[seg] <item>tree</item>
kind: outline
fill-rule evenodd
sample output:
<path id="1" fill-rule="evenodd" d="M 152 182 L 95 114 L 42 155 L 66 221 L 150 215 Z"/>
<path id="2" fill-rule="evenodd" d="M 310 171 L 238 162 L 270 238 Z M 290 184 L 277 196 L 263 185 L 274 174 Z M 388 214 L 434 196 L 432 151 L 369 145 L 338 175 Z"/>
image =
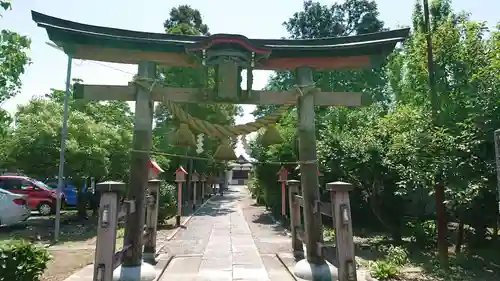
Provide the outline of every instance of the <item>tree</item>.
<path id="1" fill-rule="evenodd" d="M 0 105 L 4 102 L 18 93 L 21 86 L 21 81 L 20 77 L 24 72 L 26 67 L 30 62 L 27 52 L 30 46 L 30 42 L 29 38 L 9 30 L 1 29 L 0 32 Z M 12 118 L 6 110 L 0 108 L 0 159 L 4 160 L 0 162 L 0 168 L 5 169 L 6 168 L 7 149 L 5 140 L 8 139 L 11 131 L 10 126 L 12 122 Z M 11 1 L 7 0 L 0 0 L 0 21 L 2 16 L 2 12 L 11 9 Z"/>
<path id="2" fill-rule="evenodd" d="M 425 158 L 434 155 L 429 167 L 433 167 L 431 171 L 412 169 L 413 173 L 427 173 L 438 175 L 430 184 L 444 185 L 447 189 L 448 209 L 456 215 L 460 221 L 465 218 L 466 210 L 470 210 L 477 198 L 485 198 L 484 193 L 493 194 L 495 183 L 494 170 L 492 165 L 494 153 L 492 139 L 493 131 L 499 126 L 495 103 L 498 98 L 494 93 L 488 91 L 491 87 L 480 87 L 479 73 L 488 73 L 491 69 L 491 56 L 498 54 L 498 50 L 490 47 L 495 39 L 495 32 L 490 40 L 485 40 L 486 28 L 484 23 L 471 21 L 466 13 L 454 13 L 451 8 L 451 1 L 432 1 L 431 6 L 431 28 L 433 34 L 438 102 L 438 128 L 433 128 L 434 137 L 442 137 L 446 135 L 454 140 L 426 150 Z M 417 3 L 414 13 L 414 34 L 400 54 L 399 69 L 394 77 L 398 81 L 392 84 L 400 102 L 409 103 L 429 109 L 430 101 L 428 94 L 425 43 L 425 36 L 422 29 L 422 8 Z M 482 215 L 470 222 L 476 226 L 476 234 L 483 237 L 488 223 L 495 219 Z M 489 85 L 498 85 L 498 75 L 489 81 Z M 484 205 L 492 208 L 494 204 L 481 200 Z M 497 213 L 493 208 L 490 213 Z M 491 72 L 487 75 L 496 75 Z"/>
<path id="3" fill-rule="evenodd" d="M 476 245 L 486 243 L 487 229 L 493 225 L 498 214 L 494 191 L 496 185 L 493 132 L 500 127 L 500 110 L 498 106 L 500 80 L 499 59 L 500 49 L 498 28 L 488 33 L 485 23 L 470 21 L 468 13 L 455 13 L 449 0 L 436 0 L 431 3 L 431 17 L 438 97 L 438 126 L 434 126 L 431 119 L 425 36 L 423 26 L 422 8 L 417 2 L 413 15 L 413 32 L 406 42 L 390 56 L 383 67 L 372 72 L 339 72 L 318 74 L 315 78 L 318 85 L 328 90 L 357 91 L 371 91 L 368 107 L 356 109 L 337 108 L 317 109 L 318 158 L 324 181 L 344 180 L 359 186 L 352 195 L 352 212 L 358 224 L 384 227 L 398 241 L 402 235 L 412 235 L 422 247 L 432 246 L 436 241 L 435 233 L 426 225 L 435 225 L 434 185 L 444 186 L 446 193 L 446 209 L 451 219 L 459 223 L 459 233 L 456 244 L 458 253 L 463 242 L 463 225 L 468 224 L 474 227 Z M 292 38 L 311 38 L 362 33 L 369 27 L 374 31 L 383 30 L 382 21 L 378 20 L 374 4 L 368 1 L 349 1 L 329 7 L 308 1 L 304 5 L 304 10 L 295 14 L 285 24 Z M 258 137 L 251 145 L 253 157 L 260 161 L 284 161 L 295 157 L 294 139 L 286 136 L 284 144 L 263 148 Z M 257 184 L 263 195 L 275 188 L 275 177 L 266 174 L 272 165 L 264 165 L 256 171 Z M 286 90 L 294 85 L 294 73 L 276 73 L 267 87 L 277 90 Z M 284 135 L 293 134 L 295 123 L 289 121 L 296 114 L 292 111 L 280 121 L 278 128 Z M 260 116 L 272 111 L 273 107 L 259 107 L 254 114 Z M 279 206 L 279 201 L 267 201 L 268 205 Z M 360 27 L 349 23 L 359 23 Z"/>
<path id="4" fill-rule="evenodd" d="M 0 104 L 6 100 L 14 96 L 18 93 L 21 86 L 21 81 L 20 77 L 24 72 L 26 66 L 31 62 L 26 52 L 29 50 L 31 41 L 28 37 L 19 34 L 10 30 L 2 29 L 0 32 Z M 10 1 L 0 1 L 0 7 L 6 10 L 11 8 L 11 4 Z"/>
<path id="5" fill-rule="evenodd" d="M 46 99 L 35 99 L 26 105 L 20 107 L 16 115 L 16 128 L 12 135 L 10 155 L 15 161 L 14 165 L 28 174 L 38 178 L 57 175 L 57 170 L 59 159 L 60 127 L 62 123 L 62 105 Z M 68 124 L 68 136 L 66 156 L 67 160 L 67 176 L 73 178 L 82 178 L 89 173 L 100 176 L 106 175 L 108 161 L 106 151 L 101 147 L 109 141 L 108 135 L 111 130 L 102 124 L 98 124 L 81 112 L 75 111 L 70 113 Z"/>
<path id="6" fill-rule="evenodd" d="M 209 35 L 208 26 L 204 24 L 202 18 L 201 13 L 197 10 L 188 5 L 181 5 L 176 8 L 172 8 L 169 15 L 170 17 L 165 21 L 164 26 L 166 32 L 168 33 L 190 35 Z"/>
<path id="7" fill-rule="evenodd" d="M 71 95 L 69 102 L 69 108 L 70 112 L 78 112 L 87 116 L 95 123 L 113 127 L 112 134 L 110 137 L 114 141 L 103 143 L 107 145 L 107 148 L 110 152 L 110 158 L 109 167 L 106 168 L 108 172 L 105 176 L 114 180 L 126 180 L 130 167 L 129 162 L 129 152 L 131 148 L 133 124 L 133 114 L 127 102 L 121 101 L 112 101 L 102 102 L 96 101 L 74 100 Z M 57 104 L 63 104 L 65 93 L 63 90 L 52 89 L 50 93 L 44 96 Z M 85 177 L 91 176 L 98 177 L 88 171 Z M 80 79 L 73 79 L 73 83 L 82 82 Z"/>
<path id="8" fill-rule="evenodd" d="M 66 164 L 65 177 L 73 182 L 78 190 L 79 213 L 83 218 L 86 214 L 84 210 L 86 201 L 81 188 L 85 180 L 89 177 L 94 177 L 98 181 L 106 178 L 114 180 L 123 180 L 127 177 L 130 165 L 129 155 L 132 141 L 132 112 L 126 102 L 90 102 L 79 100 L 75 100 L 70 97 L 69 104 L 68 136 L 65 157 Z M 20 106 L 15 116 L 16 126 L 9 131 L 10 136 L 4 140 L 0 155 L 6 161 L 2 161 L 6 169 L 19 169 L 31 176 L 41 179 L 56 177 L 58 173 L 63 106 L 65 91 L 53 89 L 43 97 L 31 100 L 27 105 Z"/>
<path id="9" fill-rule="evenodd" d="M 9 0 L 3 0 L 1 1 L 0 2 L 0 7 L 4 9 L 5 10 L 7 10 L 11 8 L 11 4 Z"/>
<path id="10" fill-rule="evenodd" d="M 164 26 L 167 33 L 191 35 L 209 35 L 208 28 L 203 22 L 200 12 L 188 5 L 182 5 L 170 11 L 170 18 L 166 20 Z M 154 143 L 155 149 L 165 152 L 179 154 L 185 154 L 188 149 L 176 146 L 174 137 L 174 133 L 179 125 L 179 121 L 171 115 L 163 104 L 159 104 L 156 108 L 155 113 L 155 118 Z M 192 104 L 180 104 L 182 108 L 193 116 L 211 122 L 223 125 L 230 125 L 235 123 L 235 116 L 241 112 L 240 106 L 225 104 Z M 176 67 L 161 67 L 159 71 L 162 83 L 171 87 L 184 87 L 193 88 L 202 87 L 205 83 L 202 73 L 203 69 L 192 69 Z M 204 146 L 205 151 L 201 156 L 209 157 L 213 155 L 220 141 L 206 138 Z M 180 165 L 186 165 L 183 159 L 178 159 L 174 158 L 169 160 L 173 172 Z M 197 162 L 195 164 L 198 172 L 203 172 L 214 164 Z M 208 79 L 208 84 L 213 85 L 214 81 L 214 75 L 210 71 Z"/>

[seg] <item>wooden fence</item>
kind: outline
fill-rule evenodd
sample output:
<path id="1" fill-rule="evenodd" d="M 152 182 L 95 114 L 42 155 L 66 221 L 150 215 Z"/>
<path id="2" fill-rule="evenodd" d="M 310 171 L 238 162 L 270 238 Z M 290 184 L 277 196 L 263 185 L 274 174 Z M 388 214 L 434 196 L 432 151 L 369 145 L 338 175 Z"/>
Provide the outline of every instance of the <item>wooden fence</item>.
<path id="1" fill-rule="evenodd" d="M 326 243 L 318 240 L 317 245 L 306 245 L 306 247 L 316 247 L 319 255 L 338 268 L 339 281 L 357 281 L 352 227 L 350 206 L 349 193 L 353 188 L 352 184 L 341 182 L 333 182 L 326 185 L 330 193 L 331 202 L 314 202 L 313 212 L 316 215 L 323 214 L 332 218 L 335 231 L 335 243 Z M 296 180 L 287 181 L 290 204 L 290 225 L 292 237 L 292 247 L 295 258 L 304 258 L 303 242 L 307 233 L 304 233 L 301 218 L 301 209 L 305 203 L 300 191 L 300 182 Z"/>

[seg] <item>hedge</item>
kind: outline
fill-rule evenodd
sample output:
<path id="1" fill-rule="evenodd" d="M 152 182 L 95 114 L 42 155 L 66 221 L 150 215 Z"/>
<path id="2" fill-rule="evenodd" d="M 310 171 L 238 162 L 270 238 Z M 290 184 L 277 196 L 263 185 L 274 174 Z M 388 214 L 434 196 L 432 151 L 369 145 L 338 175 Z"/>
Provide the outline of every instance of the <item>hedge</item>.
<path id="1" fill-rule="evenodd" d="M 176 186 L 166 183 L 162 183 L 159 190 L 159 195 L 158 218 L 158 222 L 160 225 L 165 223 L 165 221 L 176 214 L 176 196 L 175 198 L 176 192 Z"/>
<path id="2" fill-rule="evenodd" d="M 0 281 L 38 281 L 45 270 L 50 257 L 47 250 L 43 248 L 37 247 L 31 243 L 21 240 L 9 240 L 0 242 Z"/>

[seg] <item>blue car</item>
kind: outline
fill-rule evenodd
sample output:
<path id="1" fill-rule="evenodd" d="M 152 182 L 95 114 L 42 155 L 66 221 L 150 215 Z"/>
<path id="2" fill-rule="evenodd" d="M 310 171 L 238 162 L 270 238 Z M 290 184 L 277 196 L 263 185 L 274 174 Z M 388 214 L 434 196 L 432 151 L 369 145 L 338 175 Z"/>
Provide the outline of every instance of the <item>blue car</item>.
<path id="1" fill-rule="evenodd" d="M 63 187 L 63 194 L 64 202 L 66 206 L 72 207 L 76 206 L 78 202 L 77 197 L 77 189 L 74 185 L 69 183 L 65 183 Z M 55 190 L 57 187 L 58 183 L 56 182 L 50 182 L 46 184 L 51 188 Z M 81 192 L 85 192 L 86 188 L 86 187 L 85 183 Z"/>

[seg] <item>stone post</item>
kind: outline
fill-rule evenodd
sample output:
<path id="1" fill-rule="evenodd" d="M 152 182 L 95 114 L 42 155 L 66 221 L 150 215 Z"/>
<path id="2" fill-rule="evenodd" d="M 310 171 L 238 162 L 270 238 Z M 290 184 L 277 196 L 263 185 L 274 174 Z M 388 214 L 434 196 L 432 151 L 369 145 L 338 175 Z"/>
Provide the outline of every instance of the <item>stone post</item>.
<path id="1" fill-rule="evenodd" d="M 300 181 L 296 180 L 288 180 L 287 182 L 289 198 L 290 206 L 290 226 L 292 238 L 292 246 L 293 254 L 296 259 L 304 259 L 304 254 L 303 243 L 299 238 L 297 233 L 297 229 L 299 228 L 301 224 L 300 219 L 301 221 L 300 214 L 300 204 L 295 199 L 295 195 L 299 195 L 299 189 Z"/>
<path id="2" fill-rule="evenodd" d="M 192 181 L 193 185 L 193 196 L 192 211 L 194 212 L 196 210 L 197 202 L 197 196 L 198 198 L 197 189 L 197 182 Z"/>
<path id="3" fill-rule="evenodd" d="M 207 180 L 205 175 L 204 173 L 201 177 L 201 200 L 202 204 L 204 203 L 206 196 L 206 191 L 205 187 L 206 181 Z"/>
<path id="4" fill-rule="evenodd" d="M 196 210 L 197 204 L 197 200 L 199 196 L 198 193 L 198 188 L 197 184 L 200 180 L 200 176 L 195 170 L 194 172 L 190 174 L 191 183 L 193 184 L 192 189 L 193 187 L 193 195 L 192 210 L 193 212 Z"/>
<path id="5" fill-rule="evenodd" d="M 118 204 L 119 194 L 125 190 L 125 184 L 121 182 L 116 182 L 108 181 L 97 184 L 96 189 L 101 194 L 99 211 L 97 236 L 93 280 L 111 280 L 113 276 L 114 264 L 114 257 L 116 249 L 117 220 L 118 212 Z"/>
<path id="6" fill-rule="evenodd" d="M 338 270 L 338 281 L 357 281 L 355 256 L 353 238 L 351 212 L 350 208 L 349 191 L 353 191 L 353 187 L 351 184 L 343 182 L 331 182 L 326 185 L 328 190 L 330 191 L 332 207 L 332 212 L 334 216 L 336 246 L 337 250 Z"/>
<path id="7" fill-rule="evenodd" d="M 148 187 L 149 193 L 147 205 L 146 215 L 146 227 L 149 234 L 145 237 L 144 245 L 143 260 L 151 264 L 155 264 L 156 262 L 155 258 L 156 254 L 156 243 L 157 229 L 158 219 L 159 197 L 159 191 L 161 180 L 156 179 L 148 180 Z"/>

